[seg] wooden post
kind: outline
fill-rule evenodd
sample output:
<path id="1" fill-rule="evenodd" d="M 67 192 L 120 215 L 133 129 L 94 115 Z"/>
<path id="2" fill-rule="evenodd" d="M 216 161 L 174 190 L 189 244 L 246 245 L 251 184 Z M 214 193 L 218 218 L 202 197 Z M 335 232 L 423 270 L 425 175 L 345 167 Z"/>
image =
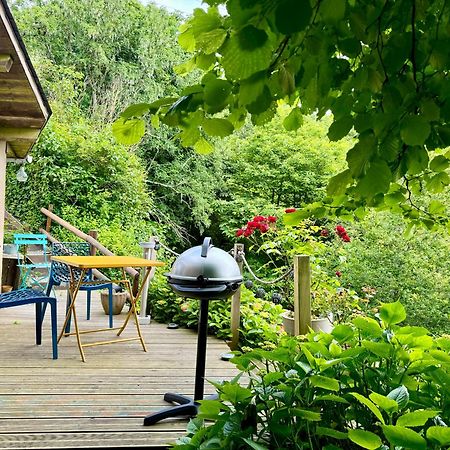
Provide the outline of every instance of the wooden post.
<path id="1" fill-rule="evenodd" d="M 140 318 L 145 322 L 149 321 L 148 317 L 146 313 L 147 307 L 147 302 L 149 286 L 151 280 L 154 276 L 157 267 L 153 267 L 143 287 L 141 295 L 140 314 Z M 149 242 L 140 244 L 143 249 L 143 258 L 150 260 L 157 260 L 157 251 L 159 243 L 156 237 L 152 236 Z"/>
<path id="2" fill-rule="evenodd" d="M 4 230 L 5 204 L 6 186 L 6 141 L 0 141 L 0 281 L 2 278 L 3 252 Z M 0 283 L 0 293 L 1 291 L 1 281 Z"/>
<path id="3" fill-rule="evenodd" d="M 241 292 L 241 287 L 239 287 L 232 297 L 231 314 L 231 332 L 232 336 L 231 341 L 229 344 L 230 349 L 233 350 L 237 349 L 239 338 L 240 314 Z M 242 275 L 243 263 L 242 255 L 244 252 L 244 244 L 234 244 L 234 257 L 240 269 Z"/>
<path id="4" fill-rule="evenodd" d="M 51 217 L 47 216 L 46 224 L 46 228 L 45 229 L 47 233 L 50 233 L 51 231 L 51 225 L 52 221 Z M 49 211 L 52 212 L 54 207 L 53 203 L 52 205 L 51 203 L 48 208 Z"/>
<path id="5" fill-rule="evenodd" d="M 96 230 L 89 230 L 88 235 L 92 237 L 96 240 L 98 239 L 98 231 Z M 91 256 L 95 256 L 97 251 L 96 247 L 91 244 L 93 243 L 90 243 L 90 254 Z"/>
<path id="6" fill-rule="evenodd" d="M 310 260 L 309 256 L 303 255 L 296 255 L 294 258 L 294 335 L 307 334 L 311 325 L 311 277 Z"/>

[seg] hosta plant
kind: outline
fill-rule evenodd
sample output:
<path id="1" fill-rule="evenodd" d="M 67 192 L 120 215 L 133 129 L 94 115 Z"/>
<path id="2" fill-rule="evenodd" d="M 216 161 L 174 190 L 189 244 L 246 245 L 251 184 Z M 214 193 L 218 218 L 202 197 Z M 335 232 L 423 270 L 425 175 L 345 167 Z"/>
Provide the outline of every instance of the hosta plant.
<path id="1" fill-rule="evenodd" d="M 341 449 L 420 450 L 450 447 L 450 341 L 448 337 L 433 338 L 424 327 L 400 326 L 406 316 L 403 306 L 399 302 L 381 305 L 378 319 L 357 316 L 351 323 L 336 326 L 331 334 L 311 333 L 303 340 L 287 337 L 276 350 L 256 350 L 236 356 L 233 361 L 249 381 L 244 383 L 241 375 L 230 381 L 216 384 L 219 400 L 203 400 L 197 418 L 190 423 L 187 436 L 180 439 L 175 447 L 179 450 L 207 449 Z"/>

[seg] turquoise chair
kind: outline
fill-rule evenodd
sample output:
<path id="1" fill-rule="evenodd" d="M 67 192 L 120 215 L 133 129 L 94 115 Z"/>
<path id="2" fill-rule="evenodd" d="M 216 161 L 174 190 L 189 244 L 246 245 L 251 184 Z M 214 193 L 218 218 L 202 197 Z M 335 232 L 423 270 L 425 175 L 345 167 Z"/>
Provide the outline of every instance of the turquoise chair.
<path id="1" fill-rule="evenodd" d="M 48 283 L 50 266 L 47 253 L 47 237 L 43 234 L 21 233 L 23 234 L 14 234 L 14 243 L 16 246 L 19 257 L 18 261 L 18 265 L 20 272 L 19 289 L 32 288 L 37 288 L 44 291 Z"/>

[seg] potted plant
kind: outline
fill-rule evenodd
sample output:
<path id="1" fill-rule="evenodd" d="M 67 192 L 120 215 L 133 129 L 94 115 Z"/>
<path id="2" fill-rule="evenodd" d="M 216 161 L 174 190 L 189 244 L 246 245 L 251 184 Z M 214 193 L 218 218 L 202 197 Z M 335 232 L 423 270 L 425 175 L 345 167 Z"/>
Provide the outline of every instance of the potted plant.
<path id="1" fill-rule="evenodd" d="M 17 253 L 17 246 L 13 243 L 14 241 L 14 235 L 13 231 L 5 230 L 5 232 L 3 240 L 3 253 L 6 254 L 13 254 Z"/>
<path id="2" fill-rule="evenodd" d="M 118 291 L 113 290 L 112 301 L 113 315 L 117 315 L 121 313 L 124 306 L 128 297 L 127 292 L 123 291 L 124 290 Z M 109 315 L 109 294 L 106 290 L 105 292 L 101 292 L 101 303 L 104 311 L 106 315 Z"/>

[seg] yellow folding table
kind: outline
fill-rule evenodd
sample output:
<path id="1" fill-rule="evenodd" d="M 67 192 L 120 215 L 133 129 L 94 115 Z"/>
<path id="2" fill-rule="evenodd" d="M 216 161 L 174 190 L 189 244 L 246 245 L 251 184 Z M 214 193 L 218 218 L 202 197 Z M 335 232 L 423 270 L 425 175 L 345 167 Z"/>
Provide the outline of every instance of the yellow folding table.
<path id="1" fill-rule="evenodd" d="M 61 332 L 58 338 L 58 343 L 63 336 L 75 335 L 83 363 L 86 360 L 83 348 L 106 344 L 139 340 L 144 350 L 147 351 L 141 331 L 136 309 L 136 302 L 140 296 L 143 288 L 152 268 L 164 266 L 162 262 L 135 257 L 123 256 L 53 256 L 51 261 L 56 261 L 67 265 L 70 272 L 69 294 L 71 300 Z M 122 326 L 114 328 L 105 328 L 80 331 L 78 324 L 75 306 L 78 293 L 81 285 L 96 283 L 95 281 L 83 281 L 88 271 L 92 269 L 104 269 L 106 268 L 117 268 L 122 270 L 122 279 L 116 280 L 112 280 L 113 283 L 125 285 L 130 297 L 131 307 Z M 136 326 L 138 337 L 125 338 L 82 344 L 80 334 L 117 330 L 117 336 L 120 336 L 128 324 L 132 316 Z M 140 285 L 135 296 L 133 293 L 132 285 L 126 274 L 125 267 L 141 268 L 146 269 Z M 71 333 L 66 333 L 65 328 L 72 314 L 75 332 Z M 103 279 L 100 283 L 104 283 Z"/>

